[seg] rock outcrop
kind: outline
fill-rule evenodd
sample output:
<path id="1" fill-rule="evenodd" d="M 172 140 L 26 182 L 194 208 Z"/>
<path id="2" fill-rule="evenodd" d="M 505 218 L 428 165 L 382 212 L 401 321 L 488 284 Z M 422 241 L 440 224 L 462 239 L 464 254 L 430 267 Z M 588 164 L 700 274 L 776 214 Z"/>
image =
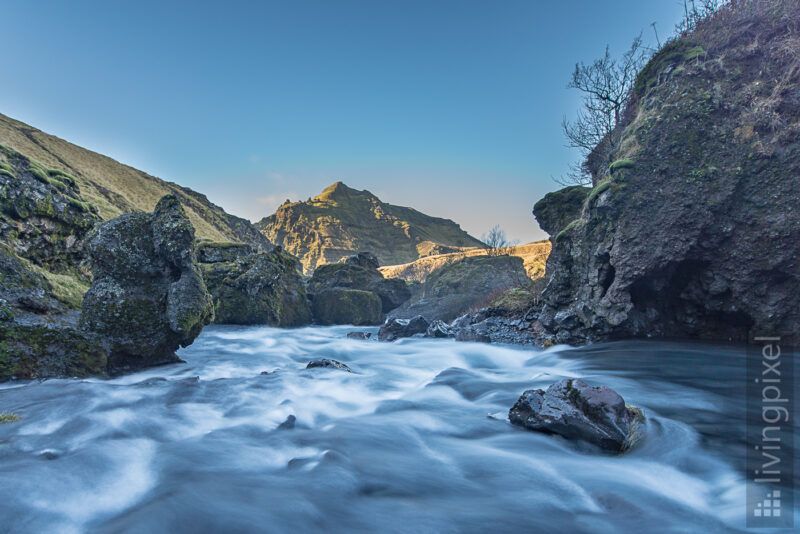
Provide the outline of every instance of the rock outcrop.
<path id="1" fill-rule="evenodd" d="M 420 314 L 430 322 L 438 319 L 448 322 L 466 313 L 470 308 L 479 307 L 493 295 L 506 289 L 519 286 L 530 281 L 523 266 L 523 261 L 520 257 L 506 256 L 477 256 L 467 258 L 440 268 L 428 276 L 420 291 L 405 304 L 390 313 L 392 317 L 408 319 Z"/>
<path id="2" fill-rule="evenodd" d="M 0 244 L 0 381 L 16 378 L 24 379 L 99 375 L 104 373 L 106 368 L 106 354 L 97 339 L 76 329 L 77 312 L 55 298 L 53 288 L 48 281 L 40 272 L 34 271 L 26 261 L 16 256 L 6 245 Z"/>
<path id="3" fill-rule="evenodd" d="M 551 230 L 553 247 L 547 266 L 548 278 L 540 322 L 559 342 L 580 343 L 595 340 L 631 337 L 669 337 L 745 341 L 750 332 L 788 334 L 800 328 L 800 92 L 800 71 L 797 67 L 800 5 L 792 2 L 746 1 L 732 4 L 698 26 L 696 30 L 666 45 L 638 75 L 627 117 L 614 134 L 617 143 L 606 160 L 591 159 L 597 184 L 583 201 L 579 217 L 575 217 L 575 202 L 541 202 L 534 211 L 542 226 Z"/>
<path id="4" fill-rule="evenodd" d="M 255 224 L 268 239 L 299 258 L 307 274 L 322 264 L 335 263 L 348 256 L 363 250 L 371 250 L 383 265 L 403 264 L 425 256 L 457 251 L 469 248 L 485 248 L 484 244 L 468 234 L 452 221 L 423 214 L 413 209 L 384 203 L 368 191 L 355 190 L 340 182 L 336 182 L 312 199 L 302 202 L 289 202 L 279 207 L 275 213 Z"/>
<path id="5" fill-rule="evenodd" d="M 379 263 L 371 253 L 359 253 L 339 263 L 323 265 L 317 268 L 308 283 L 308 291 L 313 302 L 324 293 L 325 302 L 330 302 L 334 295 L 349 296 L 348 302 L 354 303 L 367 302 L 371 305 L 372 299 L 356 298 L 343 290 L 355 290 L 371 293 L 377 296 L 380 302 L 380 313 L 375 322 L 371 319 L 365 323 L 354 323 L 350 321 L 329 323 L 333 320 L 332 311 L 315 304 L 311 307 L 325 314 L 324 318 L 317 317 L 315 310 L 315 317 L 321 324 L 381 324 L 382 315 L 398 307 L 410 298 L 411 294 L 405 282 L 397 279 L 385 279 L 377 269 Z M 354 309 L 348 313 L 344 308 L 346 301 L 336 303 L 336 315 L 348 317 L 373 317 L 371 310 L 365 313 Z"/>
<path id="6" fill-rule="evenodd" d="M 311 308 L 307 296 L 304 281 L 299 271 L 300 265 L 296 258 L 277 247 L 268 252 L 256 250 L 247 245 L 228 243 L 201 243 L 198 249 L 198 258 L 205 283 L 213 298 L 216 323 L 292 327 L 310 324 L 312 320 Z"/>
<path id="7" fill-rule="evenodd" d="M 108 369 L 113 374 L 142 367 L 178 361 L 175 351 L 190 344 L 213 317 L 213 305 L 196 262 L 194 229 L 176 197 L 168 195 L 159 201 L 152 214 L 138 212 L 123 215 L 96 228 L 87 243 L 94 277 L 91 287 L 84 297 L 80 323 L 83 330 L 99 337 L 108 353 Z"/>
<path id="8" fill-rule="evenodd" d="M 544 390 L 538 389 L 525 391 L 509 412 L 509 419 L 511 423 L 531 430 L 560 435 L 568 439 L 582 440 L 596 445 L 609 452 L 620 452 L 628 449 L 640 436 L 640 427 L 643 417 L 640 410 L 626 406 L 624 399 L 614 391 L 606 386 L 593 387 L 578 379 L 563 379 Z"/>
<path id="9" fill-rule="evenodd" d="M 352 372 L 351 368 L 345 364 L 336 360 L 323 358 L 323 359 L 314 360 L 308 363 L 306 367 L 307 369 L 320 368 L 336 369 L 348 372 Z"/>

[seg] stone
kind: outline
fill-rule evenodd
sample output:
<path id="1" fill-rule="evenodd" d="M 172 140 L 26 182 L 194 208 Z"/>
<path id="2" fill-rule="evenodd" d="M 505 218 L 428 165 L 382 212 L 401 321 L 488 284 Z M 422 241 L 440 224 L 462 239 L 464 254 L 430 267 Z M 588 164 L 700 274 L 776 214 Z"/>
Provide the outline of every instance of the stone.
<path id="1" fill-rule="evenodd" d="M 639 427 L 643 417 L 638 409 L 626 406 L 624 399 L 612 389 L 605 386 L 591 386 L 580 379 L 563 379 L 544 390 L 538 389 L 525 391 L 509 412 L 510 423 L 532 430 L 559 435 L 572 440 L 581 440 L 594 444 L 608 452 L 620 452 L 626 450 L 638 437 Z"/>
<path id="2" fill-rule="evenodd" d="M 429 324 L 427 320 L 421 316 L 417 316 L 410 319 L 400 319 L 394 318 L 388 319 L 384 325 L 379 329 L 378 338 L 381 341 L 393 341 L 399 338 L 410 337 L 419 334 L 423 334 L 427 331 Z"/>
<path id="3" fill-rule="evenodd" d="M 455 337 L 455 331 L 446 323 L 440 320 L 434 320 L 428 327 L 425 334 L 425 337 L 432 338 L 450 338 Z"/>
<path id="4" fill-rule="evenodd" d="M 369 340 L 372 334 L 369 332 L 362 332 L 358 331 L 356 332 L 349 332 L 346 337 L 349 339 L 362 340 Z"/>
<path id="5" fill-rule="evenodd" d="M 158 202 L 153 213 L 134 212 L 122 215 L 97 227 L 88 239 L 88 249 L 94 278 L 91 287 L 84 297 L 80 323 L 82 330 L 100 337 L 108 353 L 108 370 L 113 374 L 149 366 L 179 361 L 174 351 L 192 343 L 213 316 L 213 305 L 196 262 L 194 229 L 176 197 L 168 194 Z"/>
<path id="6" fill-rule="evenodd" d="M 357 265 L 369 269 L 373 269 L 377 270 L 380 266 L 379 262 L 376 256 L 369 252 L 360 252 L 344 259 L 344 263 L 351 265 Z"/>
<path id="7" fill-rule="evenodd" d="M 323 358 L 323 359 L 314 360 L 308 363 L 306 367 L 307 369 L 318 368 L 326 368 L 342 370 L 348 372 L 353 372 L 347 365 L 340 362 L 336 360 Z"/>

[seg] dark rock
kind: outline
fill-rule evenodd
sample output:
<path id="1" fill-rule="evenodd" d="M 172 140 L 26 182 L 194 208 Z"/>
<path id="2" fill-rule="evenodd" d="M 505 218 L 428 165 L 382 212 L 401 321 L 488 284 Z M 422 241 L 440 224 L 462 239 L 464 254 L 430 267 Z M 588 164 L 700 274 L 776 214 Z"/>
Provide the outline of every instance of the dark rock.
<path id="1" fill-rule="evenodd" d="M 249 245 L 207 243 L 200 247 L 201 257 L 208 261 L 200 265 L 206 285 L 213 298 L 215 310 L 215 322 L 225 324 L 254 324 L 287 327 L 311 324 L 312 314 L 298 260 L 278 247 L 268 252 L 254 251 Z"/>
<path id="2" fill-rule="evenodd" d="M 125 214 L 98 227 L 89 238 L 88 245 L 94 276 L 91 287 L 84 297 L 80 326 L 86 331 L 100 336 L 109 354 L 109 371 L 116 373 L 127 370 L 176 361 L 175 352 L 179 346 L 188 346 L 213 317 L 212 302 L 196 263 L 194 229 L 176 197 L 169 195 L 160 200 L 152 214 L 138 212 Z"/>
<path id="3" fill-rule="evenodd" d="M 421 316 L 417 316 L 410 319 L 399 319 L 395 318 L 389 319 L 386 322 L 379 330 L 378 337 L 379 341 L 393 341 L 399 338 L 406 337 L 410 337 L 417 334 L 423 334 L 427 331 L 429 324 L 427 320 Z"/>
<path id="4" fill-rule="evenodd" d="M 434 320 L 428 327 L 425 334 L 425 337 L 434 338 L 450 338 L 455 337 L 455 331 L 447 324 L 440 320 Z"/>
<path id="5" fill-rule="evenodd" d="M 526 390 L 509 412 L 510 423 L 533 430 L 560 435 L 568 439 L 582 440 L 596 445 L 607 451 L 618 452 L 626 450 L 637 436 L 638 426 L 642 418 L 641 412 L 637 409 L 627 407 L 622 397 L 607 386 L 592 387 L 579 379 L 564 379 L 543 390 Z"/>
<path id="6" fill-rule="evenodd" d="M 289 415 L 284 422 L 281 423 L 278 427 L 279 430 L 287 430 L 294 429 L 296 424 L 296 415 Z"/>
<path id="7" fill-rule="evenodd" d="M 372 334 L 369 332 L 350 332 L 348 333 L 347 334 L 347 338 L 350 339 L 363 340 L 369 340 Z"/>
<path id="8" fill-rule="evenodd" d="M 491 343 L 491 338 L 487 332 L 473 327 L 468 327 L 457 330 L 455 336 L 456 341 L 467 342 L 474 342 Z"/>
<path id="9" fill-rule="evenodd" d="M 342 370 L 349 372 L 353 372 L 347 365 L 340 362 L 336 360 L 330 359 L 317 359 L 319 360 L 314 360 L 308 363 L 306 369 L 319 368 L 330 368 Z"/>
<path id="10" fill-rule="evenodd" d="M 380 325 L 383 319 L 381 300 L 375 293 L 360 290 L 346 289 L 327 289 L 314 295 L 312 302 L 312 309 L 314 318 L 318 324 L 327 325 L 341 324 L 364 325 Z"/>
<path id="11" fill-rule="evenodd" d="M 369 269 L 373 269 L 377 270 L 380 266 L 379 262 L 376 256 L 369 252 L 360 252 L 345 258 L 344 263 L 352 265 L 357 265 Z"/>
<path id="12" fill-rule="evenodd" d="M 471 308 L 476 307 L 501 290 L 519 286 L 531 280 L 527 276 L 522 258 L 509 256 L 475 256 L 466 258 L 433 271 L 427 278 L 420 291 L 414 298 L 389 314 L 398 318 L 410 318 L 420 314 L 430 321 L 438 319 L 448 322 L 464 314 Z"/>
<path id="13" fill-rule="evenodd" d="M 201 241 L 197 246 L 197 261 L 200 263 L 210 263 L 233 262 L 239 259 L 251 255 L 257 251 L 252 245 L 240 243 L 229 243 Z"/>

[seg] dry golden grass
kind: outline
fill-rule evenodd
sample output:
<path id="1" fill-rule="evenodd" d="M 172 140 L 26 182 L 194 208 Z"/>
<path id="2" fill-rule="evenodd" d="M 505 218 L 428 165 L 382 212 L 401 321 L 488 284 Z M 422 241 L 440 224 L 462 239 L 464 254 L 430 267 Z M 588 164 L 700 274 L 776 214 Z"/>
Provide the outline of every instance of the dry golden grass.
<path id="1" fill-rule="evenodd" d="M 489 249 L 473 249 L 464 252 L 436 255 L 421 258 L 413 262 L 404 264 L 380 267 L 380 270 L 386 278 L 399 278 L 409 281 L 415 281 L 424 282 L 431 273 L 441 267 L 467 257 L 489 255 Z M 544 276 L 546 261 L 551 249 L 551 244 L 548 240 L 504 248 L 498 250 L 498 254 L 522 257 L 526 272 L 531 279 L 536 279 Z"/>

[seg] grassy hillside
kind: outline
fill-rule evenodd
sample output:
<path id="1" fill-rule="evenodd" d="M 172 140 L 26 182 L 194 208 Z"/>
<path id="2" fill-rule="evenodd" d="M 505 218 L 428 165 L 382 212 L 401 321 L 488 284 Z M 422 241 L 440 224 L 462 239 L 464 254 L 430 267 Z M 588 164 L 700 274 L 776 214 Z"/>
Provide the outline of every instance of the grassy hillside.
<path id="1" fill-rule="evenodd" d="M 485 246 L 482 242 L 469 235 L 451 220 L 428 216 L 413 209 L 384 203 L 368 191 L 358 191 L 338 182 L 328 187 L 318 196 L 307 201 L 284 204 L 272 215 L 263 219 L 256 225 L 266 237 L 300 258 L 306 271 L 313 270 L 317 265 L 334 262 L 359 251 L 370 251 L 377 256 L 381 264 L 399 264 L 411 262 L 421 257 Z"/>
<path id="2" fill-rule="evenodd" d="M 465 257 L 469 257 L 487 255 L 489 251 L 485 249 L 477 249 L 458 253 L 442 254 L 421 258 L 413 262 L 399 265 L 384 266 L 379 269 L 386 278 L 399 278 L 409 281 L 415 281 L 424 282 L 431 273 L 442 267 L 453 263 Z M 550 240 L 546 240 L 517 246 L 507 247 L 498 250 L 499 254 L 519 257 L 523 259 L 525 271 L 532 280 L 543 277 L 545 273 L 545 265 L 551 249 Z"/>
<path id="3" fill-rule="evenodd" d="M 177 195 L 183 204 L 199 238 L 217 241 L 242 241 L 265 244 L 265 240 L 246 220 L 227 214 L 219 207 L 209 202 L 205 196 L 173 183 L 164 181 L 102 155 L 95 153 L 43 132 L 33 127 L 0 114 L 0 143 L 13 149 L 47 168 L 66 173 L 75 179 L 83 199 L 96 208 L 102 219 L 106 220 L 134 210 L 151 211 L 160 198 L 169 193 Z"/>

